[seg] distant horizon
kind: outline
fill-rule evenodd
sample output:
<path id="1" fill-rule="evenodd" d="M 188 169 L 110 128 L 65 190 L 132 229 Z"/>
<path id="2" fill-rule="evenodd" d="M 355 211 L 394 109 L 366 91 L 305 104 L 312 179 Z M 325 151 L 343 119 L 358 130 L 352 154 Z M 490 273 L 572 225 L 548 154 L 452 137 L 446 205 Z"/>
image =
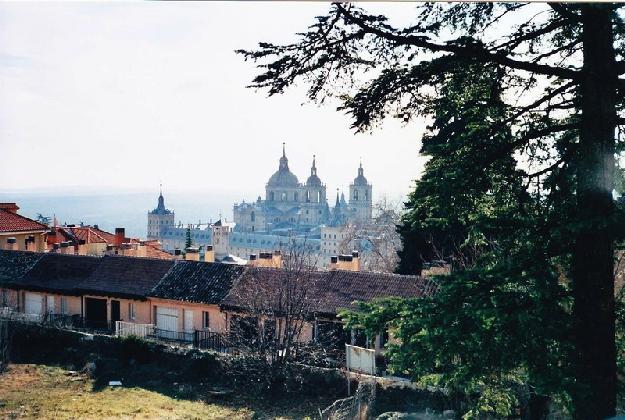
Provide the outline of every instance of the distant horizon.
<path id="1" fill-rule="evenodd" d="M 102 229 L 112 232 L 118 227 L 124 227 L 128 236 L 143 238 L 147 237 L 147 212 L 156 207 L 159 192 L 158 188 L 142 190 L 137 188 L 124 190 L 108 189 L 89 189 L 85 187 L 71 187 L 66 189 L 59 187 L 55 188 L 10 190 L 0 189 L 0 202 L 15 202 L 20 208 L 19 213 L 27 217 L 35 219 L 38 213 L 52 218 L 56 216 L 59 223 L 98 225 Z M 245 195 L 241 192 L 203 189 L 175 189 L 169 190 L 164 187 L 163 191 L 166 207 L 175 212 L 176 223 L 180 222 L 184 225 L 218 220 L 220 215 L 227 220 L 233 220 L 232 207 L 236 202 L 256 200 L 259 194 L 264 200 L 264 191 Z M 384 198 L 398 204 L 406 200 L 406 196 L 394 196 L 374 193 L 374 203 Z M 335 192 L 328 192 L 328 202 L 331 207 L 334 203 Z"/>

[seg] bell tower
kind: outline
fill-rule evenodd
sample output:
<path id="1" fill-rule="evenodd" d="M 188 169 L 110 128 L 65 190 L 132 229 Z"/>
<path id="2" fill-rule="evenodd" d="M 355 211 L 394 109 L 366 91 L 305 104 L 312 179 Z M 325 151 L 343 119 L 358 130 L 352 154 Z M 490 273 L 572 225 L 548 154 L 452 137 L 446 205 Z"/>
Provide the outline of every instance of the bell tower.
<path id="1" fill-rule="evenodd" d="M 362 162 L 360 162 L 357 175 L 353 182 L 349 187 L 349 206 L 353 214 L 352 220 L 362 223 L 369 223 L 372 218 L 372 185 L 368 183 L 363 170 Z"/>
<path id="2" fill-rule="evenodd" d="M 169 210 L 165 207 L 164 198 L 162 192 L 162 185 L 161 188 L 157 203 L 157 207 L 148 213 L 147 240 L 161 240 L 164 232 L 168 229 L 174 227 L 174 212 Z"/>

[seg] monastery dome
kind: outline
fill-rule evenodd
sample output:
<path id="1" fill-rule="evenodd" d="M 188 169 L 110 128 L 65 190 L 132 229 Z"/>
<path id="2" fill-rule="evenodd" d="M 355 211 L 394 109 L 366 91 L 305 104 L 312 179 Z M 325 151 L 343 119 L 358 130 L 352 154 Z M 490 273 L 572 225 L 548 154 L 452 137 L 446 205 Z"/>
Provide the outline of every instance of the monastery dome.
<path id="1" fill-rule="evenodd" d="M 295 187 L 299 186 L 299 182 L 297 177 L 290 170 L 288 166 L 288 160 L 285 154 L 284 147 L 283 143 L 283 155 L 280 159 L 279 169 L 269 178 L 267 185 L 271 187 Z"/>

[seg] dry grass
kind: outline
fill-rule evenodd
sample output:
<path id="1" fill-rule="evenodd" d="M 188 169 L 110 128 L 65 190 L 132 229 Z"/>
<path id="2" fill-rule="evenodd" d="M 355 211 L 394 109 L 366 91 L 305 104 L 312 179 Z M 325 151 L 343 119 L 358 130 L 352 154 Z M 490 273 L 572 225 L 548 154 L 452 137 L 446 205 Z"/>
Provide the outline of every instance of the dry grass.
<path id="1" fill-rule="evenodd" d="M 83 374 L 73 374 L 60 368 L 38 365 L 11 365 L 8 371 L 0 376 L 0 418 L 99 419 L 103 418 L 166 419 L 252 419 L 256 414 L 248 408 L 239 408 L 200 401 L 181 400 L 141 388 L 106 387 L 98 391 L 93 391 L 93 381 Z"/>

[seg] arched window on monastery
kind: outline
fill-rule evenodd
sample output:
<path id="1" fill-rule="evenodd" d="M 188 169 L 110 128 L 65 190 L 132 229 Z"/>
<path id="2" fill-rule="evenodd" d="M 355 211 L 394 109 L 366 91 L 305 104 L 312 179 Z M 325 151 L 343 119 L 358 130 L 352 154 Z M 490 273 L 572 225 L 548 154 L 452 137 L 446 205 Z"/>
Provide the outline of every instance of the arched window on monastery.
<path id="1" fill-rule="evenodd" d="M 250 217 L 252 222 L 256 221 L 255 220 L 255 213 L 256 212 L 252 211 Z"/>
<path id="2" fill-rule="evenodd" d="M 286 192 L 282 192 L 281 195 L 281 201 L 286 201 L 287 199 L 287 194 Z"/>
<path id="3" fill-rule="evenodd" d="M 358 190 L 355 190 L 354 193 L 354 201 L 358 201 Z"/>
<path id="4" fill-rule="evenodd" d="M 296 191 L 294 194 L 294 201 L 298 201 L 298 194 Z"/>
<path id="5" fill-rule="evenodd" d="M 306 202 L 310 202 L 310 192 L 308 189 L 306 192 Z"/>
<path id="6" fill-rule="evenodd" d="M 270 192 L 270 201 L 275 201 L 275 196 L 274 192 Z"/>

